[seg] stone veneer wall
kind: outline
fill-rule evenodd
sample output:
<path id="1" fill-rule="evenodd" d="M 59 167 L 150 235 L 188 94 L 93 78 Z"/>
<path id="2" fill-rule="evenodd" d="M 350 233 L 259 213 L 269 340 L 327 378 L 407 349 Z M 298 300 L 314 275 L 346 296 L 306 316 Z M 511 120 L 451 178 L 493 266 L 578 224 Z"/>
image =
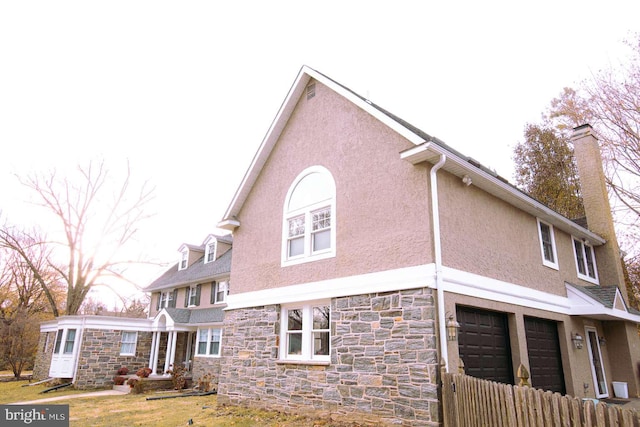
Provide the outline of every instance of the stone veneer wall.
<path id="1" fill-rule="evenodd" d="M 79 359 L 76 374 L 75 388 L 82 389 L 109 387 L 113 385 L 113 379 L 118 368 L 122 366 L 127 366 L 130 373 L 134 373 L 139 368 L 148 366 L 152 339 L 152 334 L 148 332 L 138 332 L 135 356 L 120 356 L 122 330 L 109 330 L 87 329 L 83 331 Z"/>
<path id="2" fill-rule="evenodd" d="M 280 307 L 275 305 L 229 311 L 225 313 L 225 331 L 222 342 L 221 372 L 219 381 L 218 402 L 224 404 L 252 406 L 309 414 L 375 425 L 439 426 L 438 374 L 435 318 L 436 314 L 434 291 L 426 288 L 335 298 L 331 300 L 331 363 L 327 365 L 307 365 L 278 361 L 278 340 L 280 325 Z"/>
<path id="3" fill-rule="evenodd" d="M 33 376 L 33 380 L 43 380 L 48 378 L 52 355 L 55 343 L 56 332 L 42 332 L 40 334 L 38 346 L 34 363 Z M 47 339 L 47 334 L 48 336 L 48 342 Z"/>
<path id="4" fill-rule="evenodd" d="M 193 382 L 196 385 L 200 378 L 206 374 L 211 374 L 211 382 L 212 388 L 217 389 L 220 375 L 221 363 L 221 357 L 195 357 L 194 359 L 192 372 Z"/>

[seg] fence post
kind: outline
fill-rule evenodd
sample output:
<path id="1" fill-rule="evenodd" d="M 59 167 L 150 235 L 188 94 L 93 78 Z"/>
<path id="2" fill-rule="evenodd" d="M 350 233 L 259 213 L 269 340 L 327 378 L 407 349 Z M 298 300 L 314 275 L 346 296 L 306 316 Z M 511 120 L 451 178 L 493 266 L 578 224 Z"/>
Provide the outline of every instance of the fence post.
<path id="1" fill-rule="evenodd" d="M 516 374 L 519 379 L 518 385 L 521 386 L 531 386 L 529 382 L 530 375 L 528 371 L 525 366 L 521 363 L 518 368 Z"/>
<path id="2" fill-rule="evenodd" d="M 464 367 L 464 363 L 462 359 L 460 357 L 458 360 L 458 373 L 463 375 L 464 373 L 465 375 Z"/>

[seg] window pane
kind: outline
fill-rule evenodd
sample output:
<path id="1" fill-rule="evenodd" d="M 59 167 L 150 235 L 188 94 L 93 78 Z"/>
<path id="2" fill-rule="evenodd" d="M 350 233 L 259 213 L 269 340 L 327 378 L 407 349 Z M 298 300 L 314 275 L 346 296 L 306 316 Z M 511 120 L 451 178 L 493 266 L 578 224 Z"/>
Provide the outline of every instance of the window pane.
<path id="1" fill-rule="evenodd" d="M 330 218 L 331 213 L 330 208 L 324 208 L 324 209 L 312 213 L 312 231 L 322 230 L 328 228 L 330 228 L 331 224 L 331 216 Z"/>
<path id="2" fill-rule="evenodd" d="M 300 238 L 290 239 L 289 242 L 289 257 L 297 256 L 298 255 L 302 255 L 304 252 L 304 237 L 298 237 Z"/>
<path id="3" fill-rule="evenodd" d="M 302 309 L 295 309 L 293 310 L 288 310 L 288 326 L 287 328 L 289 331 L 294 330 L 302 330 Z"/>
<path id="4" fill-rule="evenodd" d="M 323 231 L 317 232 L 313 234 L 313 252 L 331 248 L 331 230 L 325 230 Z"/>
<path id="5" fill-rule="evenodd" d="M 324 306 L 322 307 L 313 307 L 313 330 L 325 329 L 329 329 L 329 306 Z"/>
<path id="6" fill-rule="evenodd" d="M 596 278 L 594 260 L 594 256 L 592 247 L 584 245 L 584 249 L 585 247 L 586 260 L 588 276 L 592 278 Z"/>
<path id="7" fill-rule="evenodd" d="M 313 355 L 329 355 L 329 332 L 314 332 L 313 337 Z"/>
<path id="8" fill-rule="evenodd" d="M 60 328 L 57 332 L 55 344 L 54 353 L 59 353 L 61 345 L 63 330 L 61 329 Z"/>
<path id="9" fill-rule="evenodd" d="M 305 231 L 305 220 L 304 216 L 300 216 L 290 219 L 289 220 L 289 232 L 288 237 L 292 237 L 304 235 Z"/>
<path id="10" fill-rule="evenodd" d="M 203 355 L 206 354 L 206 348 L 207 344 L 206 341 L 204 342 L 199 342 L 198 345 L 198 353 L 199 355 Z"/>
<path id="11" fill-rule="evenodd" d="M 210 345 L 209 355 L 218 355 L 219 353 L 219 347 L 220 343 L 218 342 L 211 342 Z"/>
<path id="12" fill-rule="evenodd" d="M 583 247 L 582 243 L 576 240 L 574 240 L 574 244 L 576 255 L 576 259 L 578 270 L 580 274 L 586 274 L 584 259 L 583 251 Z"/>
<path id="13" fill-rule="evenodd" d="M 292 355 L 298 355 L 302 354 L 302 333 L 288 333 L 287 338 L 288 336 L 288 349 L 287 354 Z"/>
<path id="14" fill-rule="evenodd" d="M 550 227 L 546 224 L 540 223 L 540 229 L 542 241 L 544 256 L 545 260 L 552 262 L 555 262 L 552 245 L 551 232 Z"/>
<path id="15" fill-rule="evenodd" d="M 69 329 L 67 332 L 64 349 L 64 354 L 71 354 L 73 351 L 75 337 L 76 331 L 75 329 Z"/>

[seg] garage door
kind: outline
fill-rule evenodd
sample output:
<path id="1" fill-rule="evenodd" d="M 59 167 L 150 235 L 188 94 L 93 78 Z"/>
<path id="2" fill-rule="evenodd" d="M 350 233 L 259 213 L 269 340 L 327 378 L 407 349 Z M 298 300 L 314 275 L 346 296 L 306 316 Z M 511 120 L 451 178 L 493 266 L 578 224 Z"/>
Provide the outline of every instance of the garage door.
<path id="1" fill-rule="evenodd" d="M 533 387 L 560 393 L 565 394 L 565 386 L 561 358 L 557 327 L 557 323 L 553 321 L 531 317 L 525 317 L 524 319 L 531 378 L 531 383 Z"/>
<path id="2" fill-rule="evenodd" d="M 503 383 L 513 384 L 513 373 L 507 319 L 506 314 L 502 313 L 461 306 L 456 307 L 457 320 L 460 324 L 459 337 L 458 341 L 460 357 L 463 361 L 467 375 Z"/>

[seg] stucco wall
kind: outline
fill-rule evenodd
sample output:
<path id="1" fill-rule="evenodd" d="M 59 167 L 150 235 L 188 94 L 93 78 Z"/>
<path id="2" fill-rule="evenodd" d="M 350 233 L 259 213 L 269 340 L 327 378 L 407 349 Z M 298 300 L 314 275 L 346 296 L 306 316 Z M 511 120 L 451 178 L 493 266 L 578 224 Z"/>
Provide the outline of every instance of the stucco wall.
<path id="1" fill-rule="evenodd" d="M 331 364 L 312 365 L 278 361 L 278 339 L 281 319 L 279 306 L 271 306 L 232 310 L 225 315 L 227 324 L 223 337 L 218 402 L 222 404 L 247 405 L 325 416 L 343 420 L 373 423 L 377 425 L 393 424 L 431 426 L 438 425 L 437 374 L 438 365 L 436 346 L 434 291 L 425 289 L 362 295 L 331 299 Z"/>
<path id="2" fill-rule="evenodd" d="M 578 279 L 571 235 L 554 227 L 555 238 L 559 270 L 544 266 L 542 257 L 536 217 L 530 215 L 473 186 L 465 186 L 459 178 L 444 171 L 439 171 L 438 178 L 443 261 L 446 266 L 566 297 L 565 282 L 583 285 L 591 285 L 591 283 Z"/>
<path id="3" fill-rule="evenodd" d="M 138 338 L 135 356 L 120 356 L 122 331 L 116 330 L 85 329 L 83 332 L 75 382 L 76 388 L 83 389 L 109 387 L 113 385 L 113 379 L 119 367 L 128 366 L 130 373 L 134 373 L 139 368 L 148 366 L 152 338 L 152 334 L 148 332 L 138 332 Z"/>
<path id="4" fill-rule="evenodd" d="M 400 159 L 400 152 L 414 145 L 322 84 L 316 83 L 315 96 L 308 101 L 303 95 L 287 124 L 238 216 L 241 225 L 234 233 L 234 254 L 232 264 L 232 294 L 333 278 L 424 264 L 432 261 L 432 245 L 429 239 L 430 220 L 428 206 L 427 171 Z M 281 268 L 281 255 L 283 210 L 287 191 L 300 172 L 313 165 L 321 165 L 330 171 L 336 183 L 336 217 L 333 222 L 337 229 L 335 258 Z"/>

